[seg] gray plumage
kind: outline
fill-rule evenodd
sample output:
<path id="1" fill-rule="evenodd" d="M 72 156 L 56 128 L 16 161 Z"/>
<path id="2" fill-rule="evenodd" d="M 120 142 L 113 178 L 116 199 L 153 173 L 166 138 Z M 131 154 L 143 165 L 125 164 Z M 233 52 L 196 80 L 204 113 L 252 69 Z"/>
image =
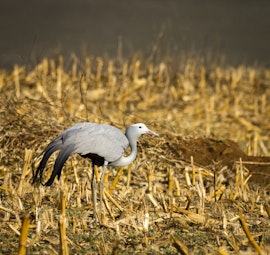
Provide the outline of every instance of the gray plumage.
<path id="1" fill-rule="evenodd" d="M 50 178 L 45 184 L 46 186 L 50 186 L 53 182 L 56 176 L 60 178 L 62 169 L 66 161 L 71 154 L 77 153 L 84 157 L 92 159 L 92 165 L 102 166 L 103 165 L 122 166 L 127 165 L 135 159 L 137 151 L 137 140 L 139 136 L 146 133 L 154 135 L 158 135 L 150 130 L 142 123 L 135 124 L 128 127 L 125 135 L 117 128 L 110 125 L 93 123 L 89 122 L 75 124 L 58 136 L 45 148 L 43 157 L 36 171 L 33 182 L 37 181 L 39 178 L 41 182 L 43 171 L 49 158 L 55 151 L 60 150 L 55 162 L 53 171 Z M 129 144 L 131 147 L 131 154 L 127 157 L 122 156 Z"/>

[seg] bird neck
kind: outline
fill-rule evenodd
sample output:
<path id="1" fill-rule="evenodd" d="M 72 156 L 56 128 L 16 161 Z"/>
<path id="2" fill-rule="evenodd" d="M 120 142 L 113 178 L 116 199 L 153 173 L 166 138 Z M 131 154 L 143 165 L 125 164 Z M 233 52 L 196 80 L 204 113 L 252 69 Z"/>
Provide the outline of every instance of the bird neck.
<path id="1" fill-rule="evenodd" d="M 131 153 L 127 156 L 123 156 L 119 159 L 115 161 L 110 163 L 110 165 L 115 166 L 121 167 L 122 166 L 126 166 L 133 162 L 135 160 L 137 153 L 137 141 L 131 142 L 130 140 Z"/>

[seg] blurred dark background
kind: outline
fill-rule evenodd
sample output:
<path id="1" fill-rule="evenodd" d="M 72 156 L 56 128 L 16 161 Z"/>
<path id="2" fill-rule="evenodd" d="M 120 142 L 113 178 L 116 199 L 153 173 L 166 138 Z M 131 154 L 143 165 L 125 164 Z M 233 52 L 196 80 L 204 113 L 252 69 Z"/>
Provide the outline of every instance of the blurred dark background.
<path id="1" fill-rule="evenodd" d="M 128 58 L 138 51 L 147 58 L 151 57 L 156 60 L 164 58 L 175 58 L 181 62 L 181 58 L 192 56 L 200 56 L 211 61 L 211 59 L 222 59 L 228 65 L 237 65 L 241 64 L 270 66 L 270 1 L 266 0 L 253 1 L 249 0 L 244 1 L 222 0 L 103 0 L 1 0 L 0 7 L 0 67 L 11 68 L 14 64 L 35 65 L 45 56 L 53 57 L 62 54 L 67 58 L 73 52 L 80 58 L 87 55 Z"/>

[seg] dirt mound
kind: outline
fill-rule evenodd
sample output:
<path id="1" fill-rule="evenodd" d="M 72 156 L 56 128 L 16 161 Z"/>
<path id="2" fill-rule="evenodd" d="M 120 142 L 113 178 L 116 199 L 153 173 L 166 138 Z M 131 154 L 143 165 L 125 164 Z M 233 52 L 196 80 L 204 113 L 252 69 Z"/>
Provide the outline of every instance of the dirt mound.
<path id="1" fill-rule="evenodd" d="M 228 171 L 231 170 L 231 176 L 235 175 L 232 171 L 233 165 L 241 160 L 243 165 L 247 168 L 252 176 L 250 180 L 258 184 L 262 184 L 262 185 L 270 183 L 270 157 L 262 157 L 250 156 L 246 154 L 242 151 L 237 143 L 231 140 L 226 140 L 224 141 L 211 138 L 194 138 L 186 139 L 179 136 L 173 138 L 168 136 L 167 138 L 169 142 L 164 145 L 164 151 L 169 151 L 173 154 L 173 158 L 179 158 L 184 161 L 190 162 L 192 156 L 195 164 L 205 167 L 208 167 L 218 162 L 221 167 L 228 166 Z"/>

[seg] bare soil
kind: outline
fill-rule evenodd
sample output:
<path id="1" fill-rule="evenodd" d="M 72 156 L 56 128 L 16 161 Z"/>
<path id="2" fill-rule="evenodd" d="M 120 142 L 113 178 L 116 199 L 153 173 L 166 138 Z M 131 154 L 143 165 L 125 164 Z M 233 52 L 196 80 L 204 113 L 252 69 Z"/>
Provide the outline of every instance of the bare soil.
<path id="1" fill-rule="evenodd" d="M 250 172 L 251 176 L 250 181 L 262 186 L 270 184 L 270 157 L 249 156 L 242 151 L 237 143 L 233 141 L 229 140 L 219 140 L 212 138 L 201 138 L 185 139 L 180 136 L 172 137 L 168 137 L 168 143 L 164 144 L 163 150 L 172 153 L 174 158 L 178 158 L 189 163 L 192 156 L 194 160 L 194 163 L 200 166 L 207 167 L 218 163 L 220 168 L 223 166 L 227 166 L 228 170 L 227 176 L 233 176 L 233 173 L 229 169 L 232 169 L 236 161 L 242 160 L 244 165 L 246 165 Z"/>

